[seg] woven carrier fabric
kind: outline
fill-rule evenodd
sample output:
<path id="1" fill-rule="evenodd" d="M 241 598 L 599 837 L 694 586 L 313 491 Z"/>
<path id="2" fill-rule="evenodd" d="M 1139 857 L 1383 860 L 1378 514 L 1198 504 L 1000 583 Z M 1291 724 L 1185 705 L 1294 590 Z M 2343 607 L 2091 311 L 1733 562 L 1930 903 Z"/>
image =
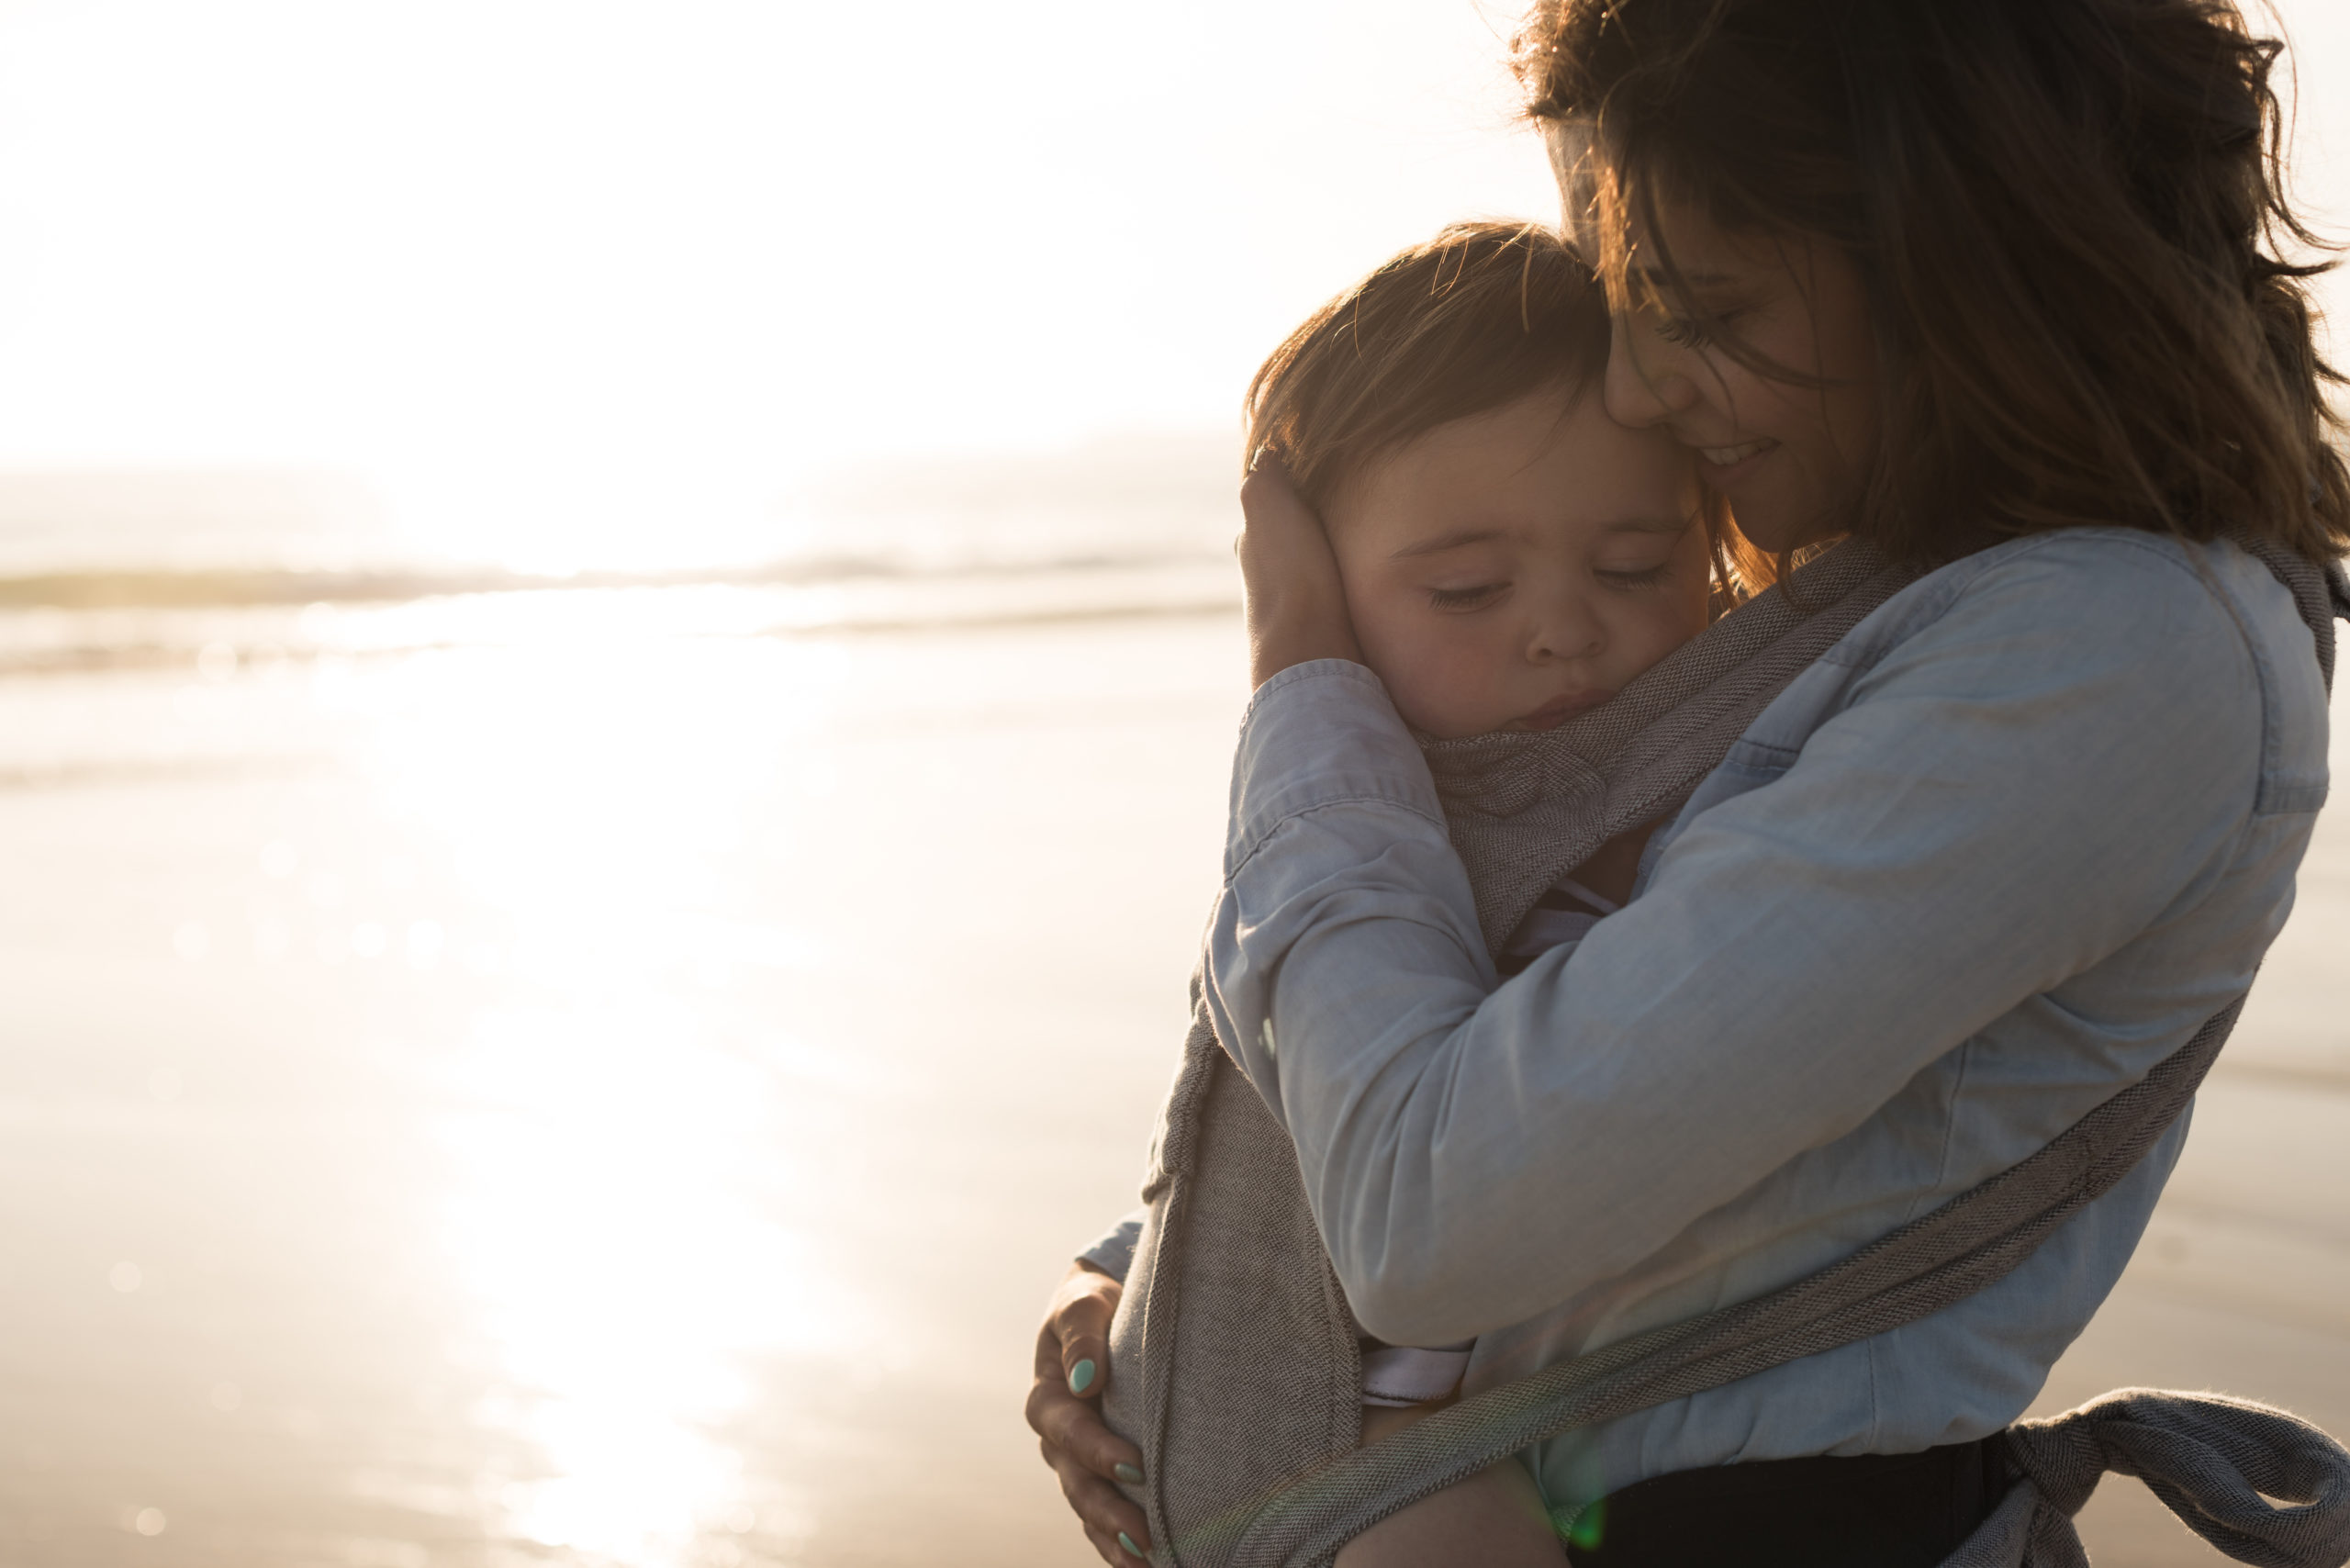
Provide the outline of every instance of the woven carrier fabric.
<path id="1" fill-rule="evenodd" d="M 1192 1026 L 1152 1148 L 1143 1193 L 1149 1212 L 1112 1332 L 1105 1418 L 1144 1450 L 1147 1483 L 1128 1489 L 1148 1516 L 1157 1563 L 1201 1568 L 1313 1568 L 1376 1520 L 1537 1440 L 1694 1394 L 1916 1320 L 2002 1278 L 2063 1221 L 2118 1181 L 2187 1104 L 2235 1019 L 2232 1006 L 2162 1065 L 2029 1159 L 1837 1264 L 1769 1296 L 1639 1336 L 1458 1404 L 1366 1449 L 1360 1443 L 1360 1333 L 1311 1217 L 1292 1143 L 1216 1039 L 1194 977 Z M 1610 836 L 1677 810 L 1773 697 L 1862 620 L 1920 574 L 1851 542 L 1725 617 L 1595 712 L 1546 734 L 1488 736 L 1425 746 L 1491 947 L 1497 949 L 1542 892 Z M 2334 1568 L 2350 1557 L 2350 1455 L 2303 1422 L 2264 1407 L 2135 1391 L 2012 1434 L 2026 1476 L 1950 1568 L 2068 1568 L 2086 1560 L 2070 1528 L 2087 1454 L 2143 1475 L 2207 1538 L 2249 1562 Z M 2344 580 L 2274 549 L 2247 545 L 2294 593 L 2331 683 L 2333 616 L 2350 611 Z"/>
<path id="2" fill-rule="evenodd" d="M 1361 1432 L 1359 1332 L 1308 1207 L 1292 1141 L 1218 1044 L 1193 980 L 1193 1022 L 1154 1147 L 1144 1193 L 1150 1209 L 1111 1332 L 1104 1419 L 1143 1449 L 1147 1486 L 1126 1488 L 1144 1504 L 1160 1563 L 1224 1564 L 1263 1506 L 1356 1449 Z"/>

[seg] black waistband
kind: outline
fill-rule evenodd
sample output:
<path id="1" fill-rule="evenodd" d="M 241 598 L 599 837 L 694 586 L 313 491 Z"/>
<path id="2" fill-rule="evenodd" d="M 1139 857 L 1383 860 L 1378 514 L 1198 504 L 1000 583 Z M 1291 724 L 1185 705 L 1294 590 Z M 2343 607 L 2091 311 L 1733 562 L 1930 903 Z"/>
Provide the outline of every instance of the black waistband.
<path id="1" fill-rule="evenodd" d="M 2003 1434 L 1909 1454 L 1805 1458 L 1716 1467 L 1658 1476 L 1610 1495 L 1584 1510 L 1572 1528 L 1568 1555 L 1574 1568 L 1934 1568 L 1964 1541 L 1999 1502 L 2010 1480 Z"/>

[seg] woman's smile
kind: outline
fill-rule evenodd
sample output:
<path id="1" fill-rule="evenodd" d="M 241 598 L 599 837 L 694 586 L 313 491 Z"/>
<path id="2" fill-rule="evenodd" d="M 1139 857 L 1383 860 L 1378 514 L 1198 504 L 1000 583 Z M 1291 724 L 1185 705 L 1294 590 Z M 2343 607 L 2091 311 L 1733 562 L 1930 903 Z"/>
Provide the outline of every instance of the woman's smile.
<path id="1" fill-rule="evenodd" d="M 1701 446 L 1697 448 L 1700 456 L 1715 469 L 1725 470 L 1738 466 L 1748 460 L 1764 454 L 1779 444 L 1776 441 L 1765 438 L 1730 446 L 1721 447 Z"/>

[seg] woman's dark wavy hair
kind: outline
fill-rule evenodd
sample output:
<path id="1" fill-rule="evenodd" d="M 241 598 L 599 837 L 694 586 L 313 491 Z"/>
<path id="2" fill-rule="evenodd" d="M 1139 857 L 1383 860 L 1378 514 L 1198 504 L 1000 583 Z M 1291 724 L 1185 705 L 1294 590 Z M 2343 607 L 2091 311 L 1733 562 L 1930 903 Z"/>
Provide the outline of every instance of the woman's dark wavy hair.
<path id="1" fill-rule="evenodd" d="M 1866 279 L 1884 366 L 1879 451 L 1857 527 L 1897 555 L 1944 560 L 2006 535 L 2114 522 L 2203 540 L 2232 529 L 2267 536 L 2316 561 L 2350 550 L 2350 488 L 2325 393 L 2341 379 L 2316 352 L 2305 280 L 2331 265 L 2293 261 L 2325 249 L 2290 207 L 2284 185 L 2284 128 L 2271 79 L 2283 46 L 2251 33 L 2231 0 L 1540 0 L 1516 49 L 1531 116 L 1582 158 L 1568 185 L 1591 205 L 1613 291 L 1628 287 L 1621 238 L 1634 227 L 1655 238 L 1660 197 L 1688 204 L 1730 231 L 1813 235 L 1844 248 Z M 1724 323 L 1695 309 L 1667 250 L 1647 257 L 1673 304 L 1743 364 L 1774 374 Z"/>

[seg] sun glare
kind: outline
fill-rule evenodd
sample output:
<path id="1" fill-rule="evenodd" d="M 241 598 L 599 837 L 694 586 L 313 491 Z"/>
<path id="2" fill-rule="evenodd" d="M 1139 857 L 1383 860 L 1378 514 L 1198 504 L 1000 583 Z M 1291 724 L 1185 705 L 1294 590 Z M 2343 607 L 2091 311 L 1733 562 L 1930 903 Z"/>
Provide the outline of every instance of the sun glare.
<path id="1" fill-rule="evenodd" d="M 424 853 L 441 858 L 464 907 L 455 958 L 498 970 L 502 1003 L 483 1008 L 445 1066 L 446 1244 L 462 1288 L 474 1297 L 504 1393 L 477 1417 L 528 1440 L 546 1473 L 511 1478 L 498 1495 L 514 1536 L 598 1560 L 649 1566 L 727 1560 L 727 1538 L 749 1518 L 770 1543 L 792 1536 L 800 1505 L 772 1491 L 746 1492 L 736 1456 L 715 1433 L 743 1405 L 750 1359 L 845 1343 L 849 1315 L 830 1277 L 767 1201 L 779 1186 L 818 1179 L 795 1168 L 767 1073 L 707 1003 L 740 967 L 801 972 L 825 953 L 817 930 L 774 928 L 740 916 L 729 868 L 756 862 L 759 807 L 811 796 L 838 652 L 767 641 L 648 633 L 643 596 L 610 595 L 570 605 L 552 620 L 521 603 L 504 646 L 411 656 L 352 694 L 382 716 L 369 763 L 390 810 Z"/>
<path id="2" fill-rule="evenodd" d="M 1102 429 L 1227 430 L 1247 369 L 1297 314 L 1376 256 L 1466 211 L 1539 212 L 1548 201 L 1539 149 L 1512 134 L 1500 16 L 1473 0 L 1279 6 L 1205 0 L 1178 15 L 1046 0 L 981 9 L 929 0 L 884 7 L 697 0 L 577 6 L 546 0 L 366 0 L 324 6 L 284 0 L 0 7 L 0 465 L 226 465 L 334 470 L 364 478 L 411 551 L 545 570 L 755 561 L 799 521 L 785 500 L 800 479 L 876 454 L 1045 450 Z"/>

